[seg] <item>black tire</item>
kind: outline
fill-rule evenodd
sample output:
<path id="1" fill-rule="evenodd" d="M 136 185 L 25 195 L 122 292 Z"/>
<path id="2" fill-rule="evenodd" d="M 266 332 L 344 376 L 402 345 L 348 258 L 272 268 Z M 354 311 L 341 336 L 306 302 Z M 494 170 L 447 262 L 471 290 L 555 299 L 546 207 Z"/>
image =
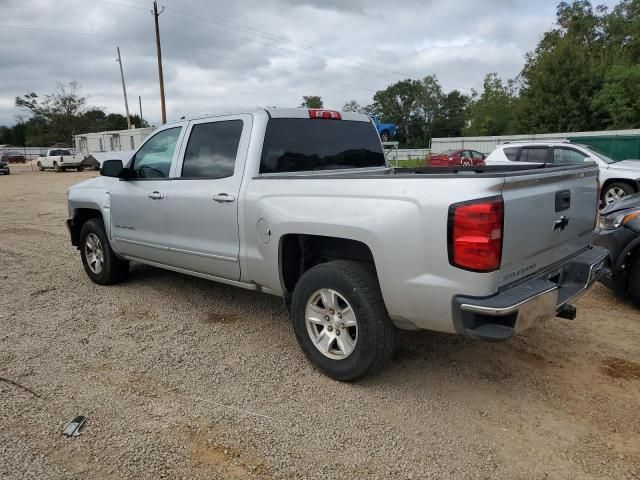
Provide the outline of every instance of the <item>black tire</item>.
<path id="1" fill-rule="evenodd" d="M 79 172 L 83 172 L 84 168 L 81 166 L 77 168 L 78 173 Z"/>
<path id="2" fill-rule="evenodd" d="M 396 330 L 388 316 L 383 300 L 375 270 L 372 265 L 353 261 L 339 260 L 320 264 L 306 271 L 298 282 L 294 290 L 291 311 L 293 326 L 299 345 L 310 362 L 331 378 L 341 381 L 353 381 L 378 371 L 392 355 L 395 347 Z M 306 319 L 307 302 L 321 289 L 332 289 L 345 299 L 351 307 L 357 320 L 357 336 L 354 349 L 346 358 L 338 359 L 329 358 L 316 347 L 307 328 Z"/>
<path id="3" fill-rule="evenodd" d="M 619 196 L 624 196 L 631 195 L 636 193 L 634 188 L 630 185 L 624 182 L 614 182 L 609 184 L 602 190 L 601 199 L 603 205 L 607 206 L 607 194 L 611 191 L 618 189 L 625 193 Z"/>
<path id="4" fill-rule="evenodd" d="M 389 141 L 389 132 L 385 130 L 380 133 L 380 137 L 382 142 L 386 142 Z"/>
<path id="5" fill-rule="evenodd" d="M 126 278 L 129 270 L 129 262 L 118 258 L 112 250 L 108 241 L 102 218 L 91 218 L 84 223 L 81 229 L 80 238 L 80 249 L 82 261 L 85 270 L 90 279 L 95 283 L 102 285 L 108 285 L 120 282 Z M 89 265 L 89 261 L 86 254 L 88 250 L 86 245 L 87 239 L 92 234 L 97 238 L 100 244 L 104 259 L 101 271 L 97 272 L 93 271 Z"/>
<path id="6" fill-rule="evenodd" d="M 44 167 L 42 165 L 40 161 L 39 163 L 38 161 L 37 166 L 39 170 L 40 171 L 44 171 Z"/>
<path id="7" fill-rule="evenodd" d="M 627 280 L 627 288 L 628 294 L 630 299 L 636 307 L 640 308 L 640 258 L 639 256 L 632 264 L 629 270 L 629 274 Z"/>
<path id="8" fill-rule="evenodd" d="M 60 172 L 64 170 L 59 166 L 57 162 L 54 162 L 53 165 L 55 172 Z"/>

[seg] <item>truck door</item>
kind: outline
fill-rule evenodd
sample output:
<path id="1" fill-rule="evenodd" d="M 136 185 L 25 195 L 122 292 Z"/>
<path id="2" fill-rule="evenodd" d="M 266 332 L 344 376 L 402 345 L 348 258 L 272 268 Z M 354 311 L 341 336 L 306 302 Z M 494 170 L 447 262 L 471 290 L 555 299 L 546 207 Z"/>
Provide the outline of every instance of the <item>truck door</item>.
<path id="1" fill-rule="evenodd" d="M 111 219 L 112 235 L 118 251 L 125 255 L 139 259 L 163 263 L 167 261 L 168 240 L 166 210 L 167 197 L 170 181 L 170 170 L 175 157 L 177 158 L 178 144 L 183 126 L 174 124 L 159 131 L 149 138 L 136 153 L 129 164 L 133 175 L 125 180 L 116 181 L 110 191 Z"/>
<path id="2" fill-rule="evenodd" d="M 172 265 L 192 271 L 232 280 L 240 280 L 238 209 L 238 200 L 244 169 L 252 123 L 251 114 L 215 117 L 191 122 L 185 138 L 174 178 L 170 186 L 167 199 L 167 213 L 169 237 L 169 251 Z"/>

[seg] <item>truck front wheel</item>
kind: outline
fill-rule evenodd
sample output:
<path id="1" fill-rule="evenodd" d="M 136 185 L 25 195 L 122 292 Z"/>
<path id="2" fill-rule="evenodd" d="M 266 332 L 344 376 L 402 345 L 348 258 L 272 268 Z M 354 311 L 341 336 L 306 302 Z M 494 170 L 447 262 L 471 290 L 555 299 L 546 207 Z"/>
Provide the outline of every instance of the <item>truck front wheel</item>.
<path id="1" fill-rule="evenodd" d="M 339 260 L 320 264 L 306 271 L 296 285 L 293 295 L 291 313 L 295 334 L 302 349 L 309 361 L 330 377 L 342 381 L 353 381 L 379 370 L 392 355 L 395 345 L 395 328 L 388 316 L 381 294 L 375 270 L 372 265 L 351 261 Z"/>
<path id="2" fill-rule="evenodd" d="M 121 281 L 126 277 L 129 267 L 129 262 L 118 258 L 110 247 L 107 237 L 103 222 L 101 218 L 91 218 L 84 223 L 81 229 L 80 236 L 80 249 L 83 265 L 86 272 L 90 279 L 95 283 L 102 285 L 107 285 L 117 283 Z"/>

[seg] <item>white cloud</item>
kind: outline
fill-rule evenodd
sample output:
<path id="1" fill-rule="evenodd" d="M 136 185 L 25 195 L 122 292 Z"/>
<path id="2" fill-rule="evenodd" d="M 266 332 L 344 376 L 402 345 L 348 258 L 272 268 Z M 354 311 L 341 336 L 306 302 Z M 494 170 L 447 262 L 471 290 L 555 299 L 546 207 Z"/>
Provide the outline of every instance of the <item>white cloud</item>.
<path id="1" fill-rule="evenodd" d="M 495 71 L 506 78 L 518 74 L 526 52 L 534 48 L 541 34 L 553 25 L 557 0 L 534 2 L 523 0 L 459 0 L 452 2 L 413 0 L 392 3 L 380 0 L 242 0 L 221 3 L 201 0 L 165 0 L 166 10 L 160 17 L 166 92 L 169 118 L 249 108 L 259 105 L 298 106 L 303 95 L 321 95 L 328 106 L 339 108 L 351 98 L 363 104 L 370 103 L 373 92 L 401 79 L 436 74 L 446 88 L 479 88 L 486 73 Z M 144 116 L 156 124 L 160 116 L 154 32 L 150 0 L 0 0 L 3 16 L 0 29 L 0 124 L 12 124 L 17 111 L 13 105 L 15 96 L 34 91 L 44 95 L 54 90 L 56 81 L 78 80 L 90 103 L 121 114 L 124 110 L 115 49 L 121 47 L 129 97 L 137 112 L 137 96 L 142 95 Z M 30 27 L 26 29 L 11 29 L 8 25 Z M 55 33 L 65 31 L 92 35 Z"/>

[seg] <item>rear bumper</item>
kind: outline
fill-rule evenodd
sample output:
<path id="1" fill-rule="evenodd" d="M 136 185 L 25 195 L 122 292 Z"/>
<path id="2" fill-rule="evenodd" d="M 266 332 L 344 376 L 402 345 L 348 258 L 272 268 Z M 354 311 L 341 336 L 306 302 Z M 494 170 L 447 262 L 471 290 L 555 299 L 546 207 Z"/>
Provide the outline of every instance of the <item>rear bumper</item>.
<path id="1" fill-rule="evenodd" d="M 594 247 L 555 267 L 552 271 L 505 289 L 493 296 L 483 298 L 460 296 L 454 298 L 453 311 L 457 332 L 476 339 L 499 341 L 508 339 L 537 323 L 553 317 L 573 318 L 575 310 L 569 303 L 588 290 L 601 275 L 608 256 L 607 250 L 600 247 Z"/>

